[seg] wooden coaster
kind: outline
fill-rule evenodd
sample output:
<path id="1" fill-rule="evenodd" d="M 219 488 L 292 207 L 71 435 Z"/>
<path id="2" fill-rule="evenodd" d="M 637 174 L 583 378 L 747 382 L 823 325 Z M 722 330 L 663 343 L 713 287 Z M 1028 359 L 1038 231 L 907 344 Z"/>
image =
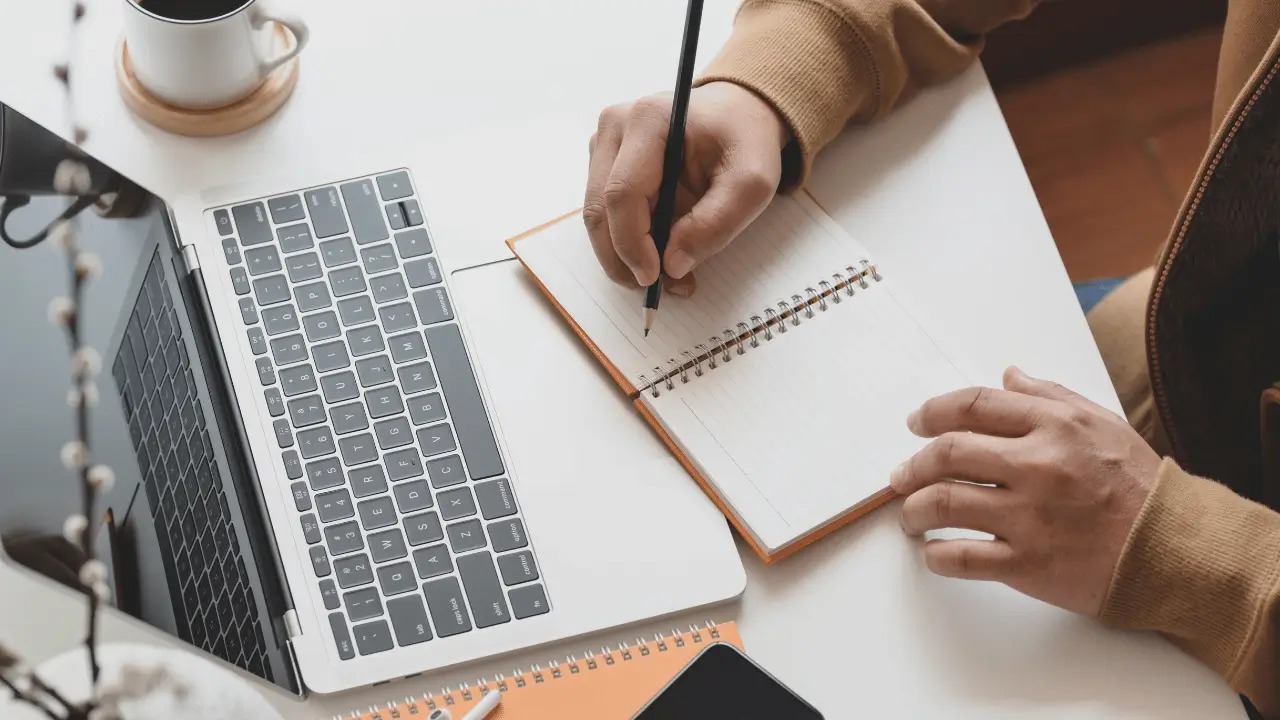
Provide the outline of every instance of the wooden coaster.
<path id="1" fill-rule="evenodd" d="M 125 103 L 134 113 L 154 126 L 173 133 L 187 136 L 206 137 L 230 134 L 253 127 L 275 113 L 291 95 L 297 83 L 299 72 L 299 58 L 295 58 L 276 70 L 254 91 L 242 99 L 224 107 L 211 109 L 188 109 L 171 105 L 154 97 L 143 87 L 134 74 L 127 50 L 127 43 L 122 37 L 116 55 L 116 77 L 118 89 Z M 283 52 L 292 48 L 295 40 L 283 26 L 275 25 L 276 48 Z"/>

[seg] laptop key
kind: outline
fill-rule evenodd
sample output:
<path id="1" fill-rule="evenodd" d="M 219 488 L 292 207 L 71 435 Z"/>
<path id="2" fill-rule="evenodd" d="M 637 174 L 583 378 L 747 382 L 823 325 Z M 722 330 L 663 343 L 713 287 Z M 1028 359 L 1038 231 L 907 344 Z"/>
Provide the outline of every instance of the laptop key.
<path id="1" fill-rule="evenodd" d="M 358 397 L 359 393 L 355 377 L 349 370 L 339 373 L 323 376 L 320 380 L 321 387 L 326 401 L 330 403 L 338 403 Z"/>
<path id="2" fill-rule="evenodd" d="M 396 524 L 398 520 L 390 498 L 385 496 L 359 502 L 358 510 L 362 525 L 366 531 L 376 530 Z"/>
<path id="3" fill-rule="evenodd" d="M 401 203 L 407 224 L 411 227 L 419 226 L 423 224 L 423 218 L 417 200 L 411 199 L 407 199 Z"/>
<path id="4" fill-rule="evenodd" d="M 418 549 L 413 552 L 413 559 L 420 579 L 426 579 L 450 573 L 454 570 L 452 557 L 445 545 L 440 544 L 429 547 Z"/>
<path id="5" fill-rule="evenodd" d="M 309 191 L 304 194 L 307 207 L 310 213 L 316 236 L 321 239 L 344 234 L 348 232 L 348 227 L 336 187 L 331 186 L 315 190 Z"/>
<path id="6" fill-rule="evenodd" d="M 490 543 L 494 550 L 499 553 L 526 547 L 528 542 L 522 522 L 518 517 L 508 520 L 491 523 L 486 527 Z"/>
<path id="7" fill-rule="evenodd" d="M 277 228 L 277 238 L 281 249 L 285 252 L 293 252 L 313 248 L 314 242 L 310 228 L 304 223 L 301 223 Z"/>
<path id="8" fill-rule="evenodd" d="M 326 418 L 323 402 L 318 394 L 314 394 L 288 401 L 289 416 L 294 428 L 304 428 L 324 422 Z"/>
<path id="9" fill-rule="evenodd" d="M 348 467 L 372 462 L 379 457 L 375 446 L 373 437 L 368 433 L 362 433 L 355 436 L 339 439 L 339 446 L 343 461 Z"/>
<path id="10" fill-rule="evenodd" d="M 452 486 L 466 481 L 466 476 L 462 466 L 461 460 L 457 454 L 442 457 L 427 462 L 426 467 L 432 486 L 437 489 Z"/>
<path id="11" fill-rule="evenodd" d="M 385 355 L 371 357 L 356 362 L 356 370 L 362 387 L 369 387 L 389 382 L 394 379 L 391 364 Z"/>
<path id="12" fill-rule="evenodd" d="M 407 547 L 399 529 L 392 529 L 369 536 L 369 548 L 374 561 L 380 563 L 403 558 L 407 556 Z"/>
<path id="13" fill-rule="evenodd" d="M 382 352 L 385 348 L 383 336 L 375 324 L 346 331 L 346 337 L 353 357 L 359 357 L 378 352 Z"/>
<path id="14" fill-rule="evenodd" d="M 378 313 L 386 332 L 391 333 L 416 328 L 418 324 L 416 316 L 411 305 L 405 301 L 391 305 L 386 305 L 379 308 Z"/>
<path id="15" fill-rule="evenodd" d="M 427 354 L 425 343 L 422 335 L 416 331 L 394 336 L 388 339 L 392 359 L 398 364 L 407 363 L 425 358 Z"/>
<path id="16" fill-rule="evenodd" d="M 340 606 L 340 600 L 336 586 L 332 580 L 324 580 L 319 583 L 320 590 L 324 605 L 326 610 L 337 610 Z"/>
<path id="17" fill-rule="evenodd" d="M 231 267 L 230 274 L 233 289 L 236 295 L 247 295 L 251 290 L 249 278 L 243 267 Z"/>
<path id="18" fill-rule="evenodd" d="M 320 373 L 349 367 L 351 362 L 344 344 L 341 340 L 314 346 L 312 350 L 316 368 Z"/>
<path id="19" fill-rule="evenodd" d="M 290 450 L 283 453 L 282 459 L 286 472 L 287 478 L 291 480 L 302 478 L 304 474 L 300 459 L 295 451 Z"/>
<path id="20" fill-rule="evenodd" d="M 300 512 L 304 512 L 312 509 L 312 504 L 310 494 L 304 482 L 296 482 L 291 484 L 291 494 L 294 500 L 296 509 Z"/>
<path id="21" fill-rule="evenodd" d="M 369 425 L 369 421 L 366 415 L 364 407 L 361 403 L 356 402 L 337 406 L 330 408 L 329 414 L 335 432 L 340 435 L 367 429 Z"/>
<path id="22" fill-rule="evenodd" d="M 238 300 L 238 306 L 242 320 L 246 325 L 253 325 L 259 323 L 259 317 L 256 306 L 252 298 L 245 297 Z"/>
<path id="23" fill-rule="evenodd" d="M 349 619 L 354 622 L 358 622 L 380 616 L 383 612 L 382 604 L 376 588 L 371 587 L 346 593 L 343 597 Z"/>
<path id="24" fill-rule="evenodd" d="M 344 237 L 320 243 L 320 251 L 326 268 L 331 268 L 356 262 L 357 258 L 354 246 L 350 237 Z"/>
<path id="25" fill-rule="evenodd" d="M 314 371 L 310 364 L 304 364 L 282 369 L 279 373 L 280 383 L 286 397 L 291 397 L 316 390 L 317 386 Z"/>
<path id="26" fill-rule="evenodd" d="M 273 222 L 279 224 L 301 220 L 305 218 L 305 209 L 298 194 L 291 195 L 272 198 L 268 201 L 268 206 Z"/>
<path id="27" fill-rule="evenodd" d="M 376 620 L 371 622 L 353 627 L 357 648 L 361 656 L 367 656 L 392 649 L 394 645 L 389 628 L 385 620 Z"/>
<path id="28" fill-rule="evenodd" d="M 429 394 L 410 397 L 407 401 L 411 419 L 414 425 L 420 425 L 445 419 L 446 415 L 439 393 L 429 393 Z"/>
<path id="29" fill-rule="evenodd" d="M 412 547 L 438 541 L 444 539 L 444 533 L 440 520 L 435 512 L 429 512 L 404 518 L 403 525 L 408 542 Z"/>
<path id="30" fill-rule="evenodd" d="M 363 535 L 354 520 L 334 525 L 327 526 L 324 530 L 326 544 L 331 555 L 340 555 L 364 549 Z"/>
<path id="31" fill-rule="evenodd" d="M 377 178 L 378 189 L 384 201 L 400 200 L 411 195 L 412 191 L 407 171 L 398 171 L 393 173 L 382 175 Z"/>
<path id="32" fill-rule="evenodd" d="M 355 657 L 355 650 L 342 612 L 335 612 L 328 615 L 331 631 L 334 636 L 340 660 L 349 660 Z"/>
<path id="33" fill-rule="evenodd" d="M 486 521 L 505 517 L 515 514 L 517 509 L 508 478 L 499 479 L 477 483 L 474 487 L 474 492 L 482 516 Z"/>
<path id="34" fill-rule="evenodd" d="M 455 554 L 462 553 L 485 547 L 486 542 L 482 528 L 478 520 L 469 520 L 464 522 L 456 523 L 447 527 L 447 531 L 450 546 Z"/>
<path id="35" fill-rule="evenodd" d="M 446 289 L 442 286 L 414 292 L 413 298 L 422 325 L 433 325 L 454 319 L 452 305 Z"/>
<path id="36" fill-rule="evenodd" d="M 233 207 L 231 211 L 243 245 L 249 246 L 272 241 L 271 228 L 266 216 L 265 208 L 260 201 Z"/>
<path id="37" fill-rule="evenodd" d="M 403 277 L 398 272 L 394 272 L 372 278 L 370 282 L 374 299 L 377 303 L 382 304 L 404 299 L 408 294 Z"/>
<path id="38" fill-rule="evenodd" d="M 331 339 L 340 335 L 337 315 L 332 310 L 310 315 L 303 319 L 307 339 L 313 343 Z"/>
<path id="39" fill-rule="evenodd" d="M 517 619 L 523 619 L 548 612 L 549 606 L 544 589 L 540 584 L 523 586 L 511 590 L 509 594 L 513 613 Z"/>
<path id="40" fill-rule="evenodd" d="M 497 561 L 504 584 L 508 586 L 517 585 L 533 581 L 540 577 L 531 552 L 523 551 L 517 553 L 513 553 L 499 557 Z"/>
<path id="41" fill-rule="evenodd" d="M 349 478 L 352 490 L 356 498 L 361 498 L 386 492 L 388 488 L 386 476 L 381 466 L 375 464 L 350 470 Z"/>
<path id="42" fill-rule="evenodd" d="M 344 488 L 316 495 L 314 500 L 317 512 L 321 521 L 327 523 L 347 519 L 355 516 L 356 511 L 349 492 Z"/>
<path id="43" fill-rule="evenodd" d="M 418 228 L 395 234 L 395 244 L 402 260 L 406 260 L 428 254 L 433 250 L 428 233 L 425 228 Z"/>
<path id="44" fill-rule="evenodd" d="M 275 247 L 269 245 L 264 247 L 247 249 L 244 253 L 247 268 L 251 276 L 257 276 L 280 271 L 282 267 L 279 255 Z"/>
<path id="45" fill-rule="evenodd" d="M 346 481 L 341 467 L 336 458 L 328 458 L 306 464 L 306 470 L 311 490 L 318 491 L 340 486 Z"/>
<path id="46" fill-rule="evenodd" d="M 287 304 L 276 307 L 267 308 L 262 311 L 263 324 L 268 335 L 273 336 L 288 332 L 293 332 L 299 329 L 298 316 L 292 304 Z"/>
<path id="47" fill-rule="evenodd" d="M 338 309 L 343 325 L 349 327 L 373 322 L 376 318 L 372 301 L 366 296 L 345 299 L 338 302 Z"/>
<path id="48" fill-rule="evenodd" d="M 432 636 L 424 605 L 421 596 L 415 594 L 408 596 L 391 599 L 386 602 L 386 607 L 397 642 L 401 646 L 408 646 L 431 640 Z"/>
<path id="49" fill-rule="evenodd" d="M 509 622 L 511 617 L 490 553 L 480 552 L 462 556 L 457 559 L 458 570 L 465 588 L 476 626 L 482 628 Z"/>
<path id="50" fill-rule="evenodd" d="M 276 438 L 278 445 L 281 449 L 292 447 L 294 444 L 294 439 L 288 422 L 282 418 L 273 422 L 273 432 Z"/>
<path id="51" fill-rule="evenodd" d="M 360 249 L 360 256 L 365 272 L 372 275 L 396 269 L 398 264 L 394 250 L 390 243 L 385 243 Z"/>
<path id="52" fill-rule="evenodd" d="M 297 435 L 299 447 L 303 458 L 308 459 L 328 454 L 332 454 L 336 451 L 331 432 L 328 427 L 322 427 L 300 431 Z"/>
<path id="53" fill-rule="evenodd" d="M 276 378 L 274 367 L 269 358 L 263 357 L 255 361 L 255 368 L 261 384 L 267 386 L 275 384 Z"/>
<path id="54" fill-rule="evenodd" d="M 344 589 L 372 583 L 374 578 L 372 568 L 367 556 L 364 553 L 342 558 L 334 561 L 334 567 L 337 577 L 339 587 Z"/>
<path id="55" fill-rule="evenodd" d="M 247 330 L 247 335 L 252 353 L 256 356 L 265 354 L 268 350 L 266 338 L 261 328 L 257 327 L 252 327 Z"/>
<path id="56" fill-rule="evenodd" d="M 417 480 L 397 485 L 393 489 L 397 508 L 404 514 L 412 513 L 432 507 L 433 501 L 431 493 L 426 482 L 422 480 Z M 299 508 L 303 510 L 308 508 Z"/>
<path id="57" fill-rule="evenodd" d="M 342 195 L 351 219 L 352 229 L 358 244 L 362 245 L 387 239 L 389 235 L 383 219 L 382 209 L 374 189 L 374 183 L 370 180 L 365 179 L 341 185 Z"/>
<path id="58" fill-rule="evenodd" d="M 288 282 L 284 275 L 271 275 L 253 280 L 253 288 L 258 304 L 262 306 L 267 306 L 287 301 L 291 298 Z M 233 268 L 233 274 L 242 268 Z"/>
<path id="59" fill-rule="evenodd" d="M 435 368 L 458 435 L 463 456 L 472 479 L 483 479 L 503 474 L 505 469 L 458 326 L 447 326 L 427 328 L 425 333 L 430 352 L 435 361 Z M 427 430 L 418 431 L 420 440 Z M 424 452 L 429 444 L 423 443 Z"/>
<path id="60" fill-rule="evenodd" d="M 321 277 L 323 273 L 318 255 L 314 252 L 309 252 L 293 255 L 288 257 L 285 264 L 288 275 L 292 282 L 301 283 Z"/>
<path id="61" fill-rule="evenodd" d="M 384 450 L 392 449 L 412 443 L 413 437 L 408 421 L 403 416 L 379 422 L 374 424 L 374 431 L 377 436 L 379 447 Z"/>
<path id="62" fill-rule="evenodd" d="M 329 576 L 332 572 L 332 570 L 328 556 L 323 546 L 318 544 L 311 547 L 309 551 L 313 571 L 318 578 L 323 578 Z"/>
<path id="63" fill-rule="evenodd" d="M 418 430 L 417 435 L 421 452 L 426 457 L 430 457 L 455 450 L 456 444 L 452 430 L 448 424 L 440 423 L 440 424 L 428 426 Z"/>
<path id="64" fill-rule="evenodd" d="M 471 630 L 471 623 L 458 580 L 452 576 L 427 582 L 422 587 L 433 622 L 440 637 L 447 637 L 463 633 Z"/>
<path id="65" fill-rule="evenodd" d="M 409 286 L 413 288 L 428 287 L 442 282 L 442 276 L 435 258 L 424 258 L 405 263 L 404 270 Z"/>
<path id="66" fill-rule="evenodd" d="M 413 567 L 407 562 L 403 562 L 377 568 L 378 584 L 384 595 L 391 596 L 413 591 L 417 589 L 417 580 L 415 576 Z"/>
<path id="67" fill-rule="evenodd" d="M 220 234 L 224 236 L 230 235 L 234 232 L 233 229 L 230 216 L 225 208 L 214 211 L 214 218 L 215 224 Z M 407 186 L 407 182 L 404 184 Z"/>
<path id="68" fill-rule="evenodd" d="M 300 522 L 305 541 L 309 544 L 316 544 L 320 542 L 320 526 L 316 519 L 316 515 L 308 513 L 300 517 Z"/>
<path id="69" fill-rule="evenodd" d="M 407 394 L 412 394 L 435 388 L 437 384 L 434 372 L 429 362 L 423 362 L 398 368 L 397 373 L 402 390 Z"/>
<path id="70" fill-rule="evenodd" d="M 303 312 L 307 312 L 328 307 L 333 303 L 328 288 L 324 282 L 321 281 L 300 286 L 296 288 L 298 308 Z"/>
<path id="71" fill-rule="evenodd" d="M 308 354 L 306 342 L 301 334 L 294 334 L 271 339 L 270 343 L 272 354 L 277 365 L 285 365 L 303 361 L 308 358 Z"/>
<path id="72" fill-rule="evenodd" d="M 377 419 L 401 413 L 405 408 L 403 401 L 397 388 L 393 385 L 372 390 L 365 393 L 364 398 L 372 418 Z M 388 364 L 385 374 L 389 377 L 391 373 Z"/>
<path id="73" fill-rule="evenodd" d="M 417 450 L 413 448 L 408 448 L 383 455 L 383 462 L 392 481 L 398 481 L 423 475 L 423 467 L 420 456 Z"/>
<path id="74" fill-rule="evenodd" d="M 407 226 L 404 217 L 403 211 L 400 203 L 393 202 L 386 205 L 385 208 L 388 222 L 392 230 L 404 230 Z"/>

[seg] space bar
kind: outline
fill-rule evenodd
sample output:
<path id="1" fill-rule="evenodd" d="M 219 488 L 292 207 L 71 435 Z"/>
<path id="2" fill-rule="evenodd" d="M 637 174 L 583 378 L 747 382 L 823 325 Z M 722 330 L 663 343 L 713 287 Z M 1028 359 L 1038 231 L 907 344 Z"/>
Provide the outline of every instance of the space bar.
<path id="1" fill-rule="evenodd" d="M 475 480 L 503 474 L 504 468 L 471 365 L 457 325 L 452 324 L 427 328 L 425 335 L 439 380 L 470 477 Z"/>

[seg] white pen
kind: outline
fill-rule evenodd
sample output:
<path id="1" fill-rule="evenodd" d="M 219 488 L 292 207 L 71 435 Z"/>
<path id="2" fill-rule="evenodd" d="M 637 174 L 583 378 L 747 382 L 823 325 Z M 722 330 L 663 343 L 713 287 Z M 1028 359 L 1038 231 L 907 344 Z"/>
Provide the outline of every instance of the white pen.
<path id="1" fill-rule="evenodd" d="M 484 720 L 501 703 L 501 692 L 497 690 L 493 690 L 484 696 L 477 705 L 470 710 L 461 720 Z"/>

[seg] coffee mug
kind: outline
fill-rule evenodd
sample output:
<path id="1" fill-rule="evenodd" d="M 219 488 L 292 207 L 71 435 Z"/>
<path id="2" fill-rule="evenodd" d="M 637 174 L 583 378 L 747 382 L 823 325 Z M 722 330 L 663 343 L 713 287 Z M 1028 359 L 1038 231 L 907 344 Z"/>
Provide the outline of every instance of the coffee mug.
<path id="1" fill-rule="evenodd" d="M 124 0 L 126 6 L 124 31 L 127 52 L 134 76 L 147 92 L 163 102 L 183 108 L 206 109 L 229 105 L 252 93 L 272 72 L 298 55 L 305 47 L 309 38 L 308 26 L 296 14 L 268 7 L 276 3 L 265 0 Z M 273 23 L 278 23 L 294 35 L 293 48 L 277 53 Z"/>

